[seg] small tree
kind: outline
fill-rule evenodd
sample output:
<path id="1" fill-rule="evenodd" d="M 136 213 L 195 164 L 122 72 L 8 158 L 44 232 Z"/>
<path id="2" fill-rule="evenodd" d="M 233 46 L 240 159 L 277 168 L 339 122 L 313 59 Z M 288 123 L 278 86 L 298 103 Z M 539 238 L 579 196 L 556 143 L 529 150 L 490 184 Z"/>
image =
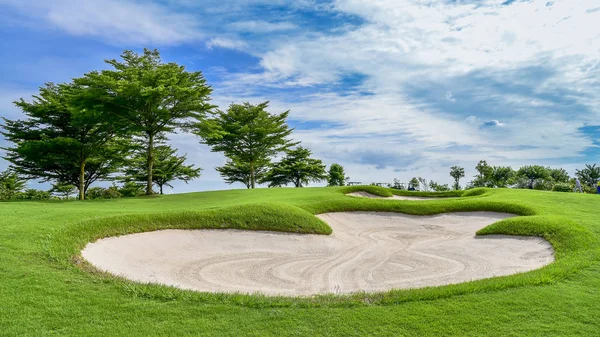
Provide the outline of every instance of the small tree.
<path id="1" fill-rule="evenodd" d="M 526 178 L 528 181 L 528 185 L 530 188 L 534 188 L 536 183 L 542 183 L 544 179 L 549 179 L 550 177 L 549 169 L 543 166 L 537 165 L 533 165 L 529 166 L 524 166 L 520 168 L 517 172 L 518 177 Z"/>
<path id="2" fill-rule="evenodd" d="M 456 190 L 461 190 L 460 183 L 459 184 L 461 178 L 465 177 L 465 173 L 464 168 L 457 166 L 452 166 L 450 170 L 450 176 L 454 179 L 454 183 L 453 188 Z"/>
<path id="3" fill-rule="evenodd" d="M 302 187 L 310 182 L 318 182 L 327 179 L 327 175 L 325 170 L 325 166 L 321 160 L 310 158 L 311 151 L 303 147 L 299 147 L 295 149 L 286 151 L 286 156 L 279 162 L 273 164 L 271 169 L 260 183 L 268 183 L 270 187 L 274 187 L 283 186 L 292 183 L 296 187 Z"/>
<path id="4" fill-rule="evenodd" d="M 254 188 L 258 180 L 258 174 L 269 166 L 271 157 L 298 144 L 288 138 L 293 130 L 286 123 L 289 111 L 278 114 L 267 113 L 268 101 L 257 105 L 252 105 L 248 103 L 240 104 L 231 104 L 226 112 L 217 111 L 213 118 L 208 119 L 199 124 L 196 133 L 202 138 L 204 143 L 212 147 L 212 152 L 223 152 L 234 166 L 230 165 L 222 168 L 221 173 L 233 168 L 237 169 L 242 168 L 249 170 L 249 188 Z"/>
<path id="5" fill-rule="evenodd" d="M 488 187 L 492 187 L 505 188 L 513 184 L 515 175 L 515 171 L 509 166 L 504 167 L 502 166 L 493 166 L 490 176 L 488 180 L 489 182 Z"/>
<path id="6" fill-rule="evenodd" d="M 557 168 L 555 169 L 549 169 L 549 175 L 551 180 L 555 183 L 568 183 L 570 179 L 570 177 L 568 173 L 565 169 L 561 168 Z"/>
<path id="7" fill-rule="evenodd" d="M 409 182 L 408 187 L 409 185 L 409 189 L 418 189 L 419 187 L 419 183 L 420 183 L 417 177 L 413 177 Z"/>
<path id="8" fill-rule="evenodd" d="M 200 176 L 201 168 L 195 168 L 194 165 L 185 165 L 186 155 L 180 156 L 176 154 L 176 150 L 167 145 L 159 145 L 154 148 L 154 162 L 152 172 L 152 181 L 159 187 L 159 191 L 162 196 L 163 192 L 163 187 L 167 186 L 172 188 L 171 182 L 178 180 L 188 182 Z M 141 182 L 147 181 L 146 162 L 147 164 L 147 152 L 141 151 L 136 153 L 129 163 L 128 167 L 125 171 L 126 177 L 125 181 L 130 180 Z"/>
<path id="9" fill-rule="evenodd" d="M 58 182 L 54 184 L 53 183 L 52 187 L 49 192 L 53 194 L 55 194 L 65 199 L 66 200 L 68 200 L 70 195 L 74 194 L 77 190 L 77 187 L 71 184 L 67 183 L 62 183 Z"/>
<path id="10" fill-rule="evenodd" d="M 448 191 L 450 190 L 449 186 L 446 184 L 439 184 L 436 182 L 432 180 L 429 183 L 430 190 L 431 189 L 437 192 Z"/>
<path id="11" fill-rule="evenodd" d="M 344 186 L 346 182 L 346 181 L 350 178 L 345 175 L 344 168 L 339 164 L 335 163 L 330 166 L 328 173 L 328 186 Z"/>
<path id="12" fill-rule="evenodd" d="M 489 166 L 485 160 L 480 160 L 476 167 L 478 174 L 474 177 L 475 179 L 470 183 L 474 187 L 493 187 L 493 182 L 491 181 L 493 176 L 493 167 Z"/>
<path id="13" fill-rule="evenodd" d="M 114 69 L 90 72 L 82 78 L 75 79 L 75 83 L 87 89 L 78 96 L 77 102 L 84 107 L 95 107 L 100 106 L 113 117 L 120 131 L 127 135 L 139 135 L 143 136 L 146 155 L 146 195 L 153 194 L 152 186 L 155 181 L 153 177 L 153 167 L 155 159 L 155 142 L 159 135 L 187 127 L 201 120 L 212 107 L 207 103 L 212 90 L 207 84 L 201 72 L 187 72 L 184 67 L 174 63 L 163 63 L 157 50 L 144 49 L 143 55 L 139 55 L 131 51 L 125 51 L 121 56 L 122 62 L 115 60 L 106 60 Z"/>
<path id="14" fill-rule="evenodd" d="M 6 170 L 0 173 L 0 200 L 11 200 L 16 198 L 18 194 L 24 190 L 26 186 L 27 180 L 22 178 L 15 172 L 11 170 Z"/>
<path id="15" fill-rule="evenodd" d="M 418 176 L 419 186 L 420 186 L 420 190 L 425 191 L 429 191 L 429 186 L 428 182 L 425 178 L 419 177 Z"/>
<path id="16" fill-rule="evenodd" d="M 266 173 L 267 166 L 260 166 L 258 170 L 251 172 L 250 165 L 239 161 L 229 159 L 224 166 L 216 167 L 216 169 L 224 179 L 226 183 L 231 184 L 238 182 L 244 184 L 248 190 L 249 189 L 252 188 L 251 181 L 252 176 L 259 181 L 263 179 Z"/>
<path id="17" fill-rule="evenodd" d="M 580 179 L 581 183 L 585 184 L 585 185 L 593 187 L 597 182 L 600 178 L 600 167 L 596 167 L 596 163 L 592 165 L 586 164 L 585 168 L 581 170 L 576 170 L 576 176 Z"/>

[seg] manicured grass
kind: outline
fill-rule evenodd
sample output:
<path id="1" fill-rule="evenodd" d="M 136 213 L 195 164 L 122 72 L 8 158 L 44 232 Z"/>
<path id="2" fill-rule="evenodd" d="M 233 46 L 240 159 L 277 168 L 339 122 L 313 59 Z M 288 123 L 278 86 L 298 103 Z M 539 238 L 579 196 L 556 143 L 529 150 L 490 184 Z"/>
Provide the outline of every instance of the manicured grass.
<path id="1" fill-rule="evenodd" d="M 600 221 L 597 216 L 600 200 L 598 196 L 525 190 L 485 189 L 437 194 L 406 192 L 415 195 L 462 198 L 421 201 L 378 200 L 345 197 L 343 193 L 362 190 L 385 197 L 404 192 L 375 187 L 346 187 L 341 188 L 267 189 L 222 191 L 147 198 L 78 202 L 0 202 L 0 335 L 232 335 L 437 335 L 596 335 L 600 325 Z M 153 285 L 137 284 L 97 272 L 78 257 L 78 252 L 88 242 L 102 237 L 168 228 L 237 228 L 253 230 L 276 230 L 303 233 L 329 234 L 331 229 L 312 214 L 333 211 L 390 211 L 421 215 L 467 211 L 496 211 L 524 215 L 504 220 L 479 231 L 477 235 L 498 234 L 543 236 L 555 247 L 556 263 L 528 273 L 441 287 L 343 296 L 319 296 L 312 298 L 294 298 L 200 293 Z"/>

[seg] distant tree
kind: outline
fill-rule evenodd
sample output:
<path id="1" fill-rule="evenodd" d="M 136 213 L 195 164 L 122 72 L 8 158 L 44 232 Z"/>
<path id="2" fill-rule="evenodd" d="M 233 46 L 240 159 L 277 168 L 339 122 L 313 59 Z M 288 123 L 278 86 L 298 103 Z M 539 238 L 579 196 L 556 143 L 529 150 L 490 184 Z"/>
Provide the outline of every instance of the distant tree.
<path id="1" fill-rule="evenodd" d="M 249 164 L 229 159 L 224 166 L 216 167 L 216 169 L 224 179 L 226 183 L 231 184 L 238 182 L 243 183 L 248 190 L 252 187 L 251 182 L 252 174 L 257 181 L 261 181 L 264 177 L 266 173 L 267 166 L 259 166 L 257 171 L 251 172 Z"/>
<path id="2" fill-rule="evenodd" d="M 533 165 L 529 166 L 524 166 L 518 169 L 517 173 L 517 177 L 527 178 L 528 182 L 528 186 L 531 188 L 534 188 L 536 183 L 543 183 L 543 181 L 550 178 L 550 174 L 549 169 L 543 166 L 537 165 Z"/>
<path id="3" fill-rule="evenodd" d="M 49 192 L 52 194 L 56 194 L 56 195 L 60 196 L 66 200 L 68 200 L 70 195 L 74 194 L 77 190 L 77 187 L 72 184 L 66 183 L 62 183 L 58 182 L 54 184 L 53 183 L 52 187 Z"/>
<path id="4" fill-rule="evenodd" d="M 430 190 L 431 189 L 437 192 L 448 191 L 450 190 L 449 186 L 446 184 L 439 184 L 436 182 L 432 180 L 429 183 Z"/>
<path id="5" fill-rule="evenodd" d="M 489 179 L 488 177 L 488 182 L 487 186 L 492 187 L 505 188 L 513 184 L 516 172 L 509 166 L 493 166 L 491 172 Z"/>
<path id="6" fill-rule="evenodd" d="M 489 185 L 493 184 L 491 182 L 493 175 L 493 167 L 488 165 L 485 160 L 480 160 L 476 167 L 478 173 L 471 182 L 472 187 L 494 187 Z"/>
<path id="7" fill-rule="evenodd" d="M 413 177 L 409 182 L 408 186 L 410 187 L 408 188 L 418 189 L 420 183 L 417 177 Z"/>
<path id="8" fill-rule="evenodd" d="M 162 144 L 154 147 L 154 157 L 152 171 L 152 181 L 159 187 L 159 191 L 162 196 L 164 186 L 172 187 L 171 182 L 178 180 L 188 182 L 200 176 L 201 168 L 195 168 L 194 165 L 185 165 L 186 155 L 178 156 L 176 150 L 167 145 Z M 131 180 L 139 182 L 146 182 L 148 177 L 146 171 L 147 155 L 147 151 L 141 151 L 136 153 L 130 161 L 125 171 L 126 176 L 125 180 Z"/>
<path id="9" fill-rule="evenodd" d="M 346 182 L 346 181 L 350 178 L 345 175 L 344 168 L 339 164 L 335 163 L 330 166 L 328 173 L 328 186 L 344 186 Z"/>
<path id="10" fill-rule="evenodd" d="M 570 179 L 570 177 L 568 173 L 565 169 L 561 168 L 557 168 L 555 169 L 549 169 L 549 175 L 553 182 L 556 183 L 568 183 Z"/>
<path id="11" fill-rule="evenodd" d="M 405 186 L 399 179 L 395 178 L 393 179 L 393 184 L 388 184 L 388 187 L 401 190 L 405 190 Z"/>
<path id="12" fill-rule="evenodd" d="M 302 187 L 310 182 L 318 182 L 327 179 L 327 175 L 325 170 L 325 166 L 321 160 L 310 158 L 311 151 L 302 147 L 298 147 L 295 149 L 287 150 L 285 156 L 280 162 L 274 163 L 261 182 L 262 183 L 268 183 L 270 187 L 283 186 L 292 183 L 296 187 Z"/>
<path id="13" fill-rule="evenodd" d="M 27 180 L 20 177 L 17 173 L 12 170 L 6 170 L 0 173 L 0 200 L 10 200 L 16 198 L 16 196 L 24 190 L 26 186 Z"/>
<path id="14" fill-rule="evenodd" d="M 587 164 L 582 170 L 576 170 L 576 176 L 580 179 L 581 183 L 591 187 L 595 185 L 600 178 L 600 167 L 596 167 L 596 164 L 591 165 Z"/>
<path id="15" fill-rule="evenodd" d="M 428 182 L 425 178 L 419 177 L 418 178 L 420 189 L 420 190 L 425 191 L 429 191 L 429 187 Z"/>
<path id="16" fill-rule="evenodd" d="M 174 63 L 163 63 L 157 50 L 144 49 L 142 56 L 127 50 L 121 55 L 122 61 L 105 60 L 113 69 L 92 72 L 85 74 L 83 78 L 75 79 L 75 83 L 87 89 L 77 97 L 77 103 L 84 107 L 95 107 L 100 106 L 113 117 L 120 131 L 128 135 L 139 135 L 143 137 L 146 155 L 146 195 L 153 194 L 153 167 L 155 159 L 155 142 L 158 135 L 189 127 L 203 119 L 206 112 L 213 108 L 208 102 L 212 89 L 207 84 L 201 72 L 187 72 L 184 67 Z"/>
<path id="17" fill-rule="evenodd" d="M 239 169 L 243 167 L 249 170 L 249 187 L 254 188 L 258 179 L 257 174 L 267 169 L 270 164 L 271 157 L 300 143 L 288 139 L 293 130 L 286 123 L 289 111 L 278 114 L 267 113 L 268 101 L 257 105 L 252 105 L 248 103 L 240 104 L 231 104 L 226 112 L 217 111 L 215 115 L 199 124 L 196 133 L 202 138 L 204 143 L 212 147 L 212 152 L 223 152 L 233 164 L 219 171 L 223 172 L 233 168 Z"/>
<path id="18" fill-rule="evenodd" d="M 460 183 L 459 183 L 461 178 L 465 177 L 465 173 L 464 168 L 457 166 L 452 166 L 450 172 L 450 176 L 455 179 L 454 180 L 454 186 L 453 186 L 455 190 L 461 190 Z"/>
<path id="19" fill-rule="evenodd" d="M 6 149 L 5 159 L 11 163 L 15 171 L 29 179 L 40 179 L 44 181 L 59 181 L 77 186 L 79 190 L 79 199 L 84 199 L 85 191 L 94 181 L 107 178 L 119 168 L 124 142 L 115 140 L 113 126 L 99 107 L 91 106 L 85 109 L 75 108 L 72 103 L 72 98 L 86 90 L 76 85 L 68 84 L 55 85 L 50 83 L 40 89 L 40 93 L 29 103 L 22 99 L 14 103 L 22 110 L 27 119 L 22 120 L 9 120 L 5 117 L 2 134 L 15 145 Z"/>

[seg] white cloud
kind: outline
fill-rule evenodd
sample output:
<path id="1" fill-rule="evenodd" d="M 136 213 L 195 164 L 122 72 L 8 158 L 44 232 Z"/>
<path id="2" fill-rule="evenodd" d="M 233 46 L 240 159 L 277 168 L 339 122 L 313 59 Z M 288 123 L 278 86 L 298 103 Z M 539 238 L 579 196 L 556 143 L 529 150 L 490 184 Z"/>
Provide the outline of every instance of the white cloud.
<path id="1" fill-rule="evenodd" d="M 207 48 L 211 49 L 215 48 L 236 49 L 243 49 L 247 46 L 246 42 L 240 40 L 228 38 L 220 37 L 216 37 L 218 38 L 213 38 L 206 42 L 206 44 Z"/>
<path id="2" fill-rule="evenodd" d="M 44 23 L 44 29 L 47 25 L 77 36 L 89 36 L 103 39 L 106 43 L 117 44 L 132 44 L 141 45 L 150 44 L 169 45 L 192 41 L 201 37 L 196 20 L 193 16 L 176 12 L 158 4 L 146 3 L 130 0 L 105 0 L 101 1 L 91 0 L 35 0 L 31 1 L 9 0 L 0 0 L 0 3 L 17 10 L 23 15 L 31 19 Z"/>
<path id="3" fill-rule="evenodd" d="M 268 33 L 286 31 L 293 30 L 297 28 L 295 24 L 288 22 L 270 22 L 258 20 L 250 20 L 248 21 L 240 21 L 229 24 L 228 26 L 233 29 L 238 31 L 256 33 Z"/>

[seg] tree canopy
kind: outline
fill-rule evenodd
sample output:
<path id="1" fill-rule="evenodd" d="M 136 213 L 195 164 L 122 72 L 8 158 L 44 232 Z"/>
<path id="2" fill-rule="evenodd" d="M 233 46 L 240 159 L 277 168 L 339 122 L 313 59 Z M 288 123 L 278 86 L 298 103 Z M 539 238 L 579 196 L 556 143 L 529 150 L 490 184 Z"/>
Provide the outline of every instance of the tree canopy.
<path id="1" fill-rule="evenodd" d="M 344 186 L 349 177 L 346 176 L 343 166 L 339 164 L 335 163 L 330 166 L 330 167 L 328 171 L 328 179 L 327 177 L 328 186 Z"/>
<path id="2" fill-rule="evenodd" d="M 580 179 L 581 183 L 582 183 L 588 186 L 594 186 L 600 179 L 600 167 L 597 167 L 596 164 L 591 165 L 587 164 L 586 164 L 585 168 L 584 168 L 580 170 L 576 170 L 576 176 Z"/>
<path id="3" fill-rule="evenodd" d="M 153 166 L 155 157 L 154 148 L 157 135 L 168 132 L 173 132 L 180 128 L 187 128 L 203 119 L 208 111 L 213 108 L 208 102 L 212 89 L 207 84 L 201 72 L 187 72 L 184 67 L 174 63 L 163 63 L 157 50 L 144 49 L 142 56 L 127 50 L 121 55 L 122 61 L 105 60 L 113 69 L 89 72 L 80 78 L 74 80 L 76 84 L 86 89 L 76 98 L 79 105 L 86 108 L 101 106 L 103 110 L 113 116 L 118 130 L 128 135 L 141 135 L 145 141 L 146 157 L 146 194 L 153 194 Z"/>
<path id="4" fill-rule="evenodd" d="M 296 187 L 302 187 L 307 185 L 311 182 L 318 182 L 327 179 L 327 175 L 325 170 L 325 166 L 320 159 L 311 158 L 311 151 L 302 147 L 298 147 L 295 149 L 287 150 L 284 158 L 280 161 L 273 164 L 271 170 L 267 172 L 261 183 L 268 183 L 270 187 L 277 187 L 284 186 L 291 183 Z"/>
<path id="5" fill-rule="evenodd" d="M 209 118 L 198 124 L 197 134 L 202 138 L 204 143 L 212 147 L 212 152 L 222 152 L 230 159 L 230 164 L 217 170 L 226 178 L 224 172 L 240 174 L 239 168 L 247 169 L 249 174 L 249 188 L 254 188 L 258 180 L 258 173 L 263 171 L 269 166 L 271 157 L 298 144 L 289 138 L 293 130 L 286 123 L 289 111 L 278 114 L 272 114 L 266 111 L 268 101 L 257 105 L 252 105 L 248 103 L 230 105 L 227 111 L 216 111 L 212 118 Z"/>
<path id="6" fill-rule="evenodd" d="M 450 176 L 455 179 L 454 180 L 454 184 L 453 186 L 455 190 L 459 190 L 461 189 L 460 184 L 460 179 L 464 177 L 465 177 L 465 173 L 464 168 L 457 166 L 452 166 L 450 172 Z"/>

